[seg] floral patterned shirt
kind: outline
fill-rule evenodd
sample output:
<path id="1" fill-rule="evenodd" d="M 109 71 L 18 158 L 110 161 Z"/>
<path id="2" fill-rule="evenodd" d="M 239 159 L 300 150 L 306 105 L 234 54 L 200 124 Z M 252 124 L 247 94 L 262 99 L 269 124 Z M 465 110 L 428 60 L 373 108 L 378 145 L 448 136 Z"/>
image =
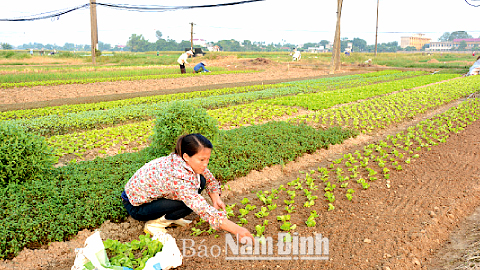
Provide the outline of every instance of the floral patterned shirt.
<path id="1" fill-rule="evenodd" d="M 153 160 L 147 163 L 138 170 L 130 179 L 125 186 L 125 191 L 130 202 L 134 207 L 161 198 L 183 201 L 186 205 L 200 216 L 203 220 L 207 221 L 214 229 L 218 229 L 226 215 L 224 211 L 216 209 L 207 202 L 198 192 L 200 185 L 199 175 L 195 173 L 191 167 L 180 157 L 176 153 Z M 206 189 L 208 194 L 215 193 L 220 194 L 221 190 L 219 183 L 207 168 L 203 174 L 206 180 Z"/>

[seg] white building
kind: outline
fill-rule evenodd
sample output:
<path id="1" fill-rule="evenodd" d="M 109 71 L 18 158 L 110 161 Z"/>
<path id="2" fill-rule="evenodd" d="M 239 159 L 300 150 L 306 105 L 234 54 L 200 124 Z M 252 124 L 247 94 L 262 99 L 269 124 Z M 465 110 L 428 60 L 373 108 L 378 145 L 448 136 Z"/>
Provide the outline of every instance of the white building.
<path id="1" fill-rule="evenodd" d="M 429 48 L 424 49 L 427 51 L 447 51 L 451 50 L 454 46 L 454 42 L 450 41 L 446 41 L 448 42 L 430 42 L 429 44 Z"/>
<path id="2" fill-rule="evenodd" d="M 206 40 L 202 39 L 193 39 L 193 44 L 194 46 L 207 47 L 207 44 Z"/>
<path id="3" fill-rule="evenodd" d="M 324 46 L 321 46 L 317 47 L 308 47 L 307 52 L 312 53 L 318 53 L 325 52 L 325 50 Z"/>

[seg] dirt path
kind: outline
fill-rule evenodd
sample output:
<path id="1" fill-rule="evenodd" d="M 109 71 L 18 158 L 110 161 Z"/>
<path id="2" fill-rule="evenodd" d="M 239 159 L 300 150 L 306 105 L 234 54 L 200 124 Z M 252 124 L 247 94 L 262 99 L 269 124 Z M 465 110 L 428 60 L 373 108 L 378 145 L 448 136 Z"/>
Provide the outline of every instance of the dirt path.
<path id="1" fill-rule="evenodd" d="M 335 211 L 327 212 L 321 202 L 316 210 L 320 214 L 315 228 L 302 228 L 298 230 L 300 236 L 318 232 L 329 239 L 329 249 L 328 260 L 248 261 L 228 261 L 223 254 L 218 257 L 186 256 L 180 269 L 232 269 L 397 269 L 453 269 L 452 261 L 475 256 L 475 250 L 464 250 L 480 240 L 477 234 L 470 234 L 473 238 L 464 237 L 463 244 L 449 247 L 446 242 L 456 243 L 460 235 L 478 228 L 478 215 L 472 215 L 480 204 L 480 143 L 478 136 L 480 129 L 480 121 L 476 121 L 460 133 L 451 135 L 447 142 L 433 147 L 431 151 L 421 153 L 420 157 L 400 171 L 391 173 L 391 188 L 387 189 L 384 182 L 378 182 L 366 191 L 359 190 L 352 202 L 337 200 Z M 321 150 L 311 155 L 306 155 L 284 166 L 275 166 L 251 173 L 243 178 L 230 182 L 231 191 L 224 194 L 226 203 L 238 202 L 245 196 L 255 196 L 245 191 L 245 187 L 265 190 L 305 175 L 298 171 L 315 170 L 342 154 L 347 153 L 382 138 L 387 134 L 395 133 L 420 120 L 445 110 L 457 103 L 452 103 L 428 115 L 419 116 L 413 121 L 373 136 L 360 136 L 326 150 Z M 0 269 L 45 269 L 68 270 L 73 265 L 75 248 L 82 247 L 85 240 L 93 232 L 85 230 L 71 241 L 51 244 L 48 249 L 24 250 L 15 260 L 0 262 Z M 117 224 L 106 222 L 99 228 L 102 233 L 102 237 L 130 241 L 142 233 L 143 223 L 128 218 L 127 222 Z M 190 229 L 173 228 L 168 231 L 175 237 L 180 248 L 184 248 L 181 239 L 191 239 L 209 248 L 216 246 L 225 247 L 225 234 L 219 233 L 218 239 L 210 235 L 194 237 L 190 235 Z M 249 229 L 254 231 L 253 224 L 249 224 Z M 197 219 L 193 213 L 190 218 Z"/>

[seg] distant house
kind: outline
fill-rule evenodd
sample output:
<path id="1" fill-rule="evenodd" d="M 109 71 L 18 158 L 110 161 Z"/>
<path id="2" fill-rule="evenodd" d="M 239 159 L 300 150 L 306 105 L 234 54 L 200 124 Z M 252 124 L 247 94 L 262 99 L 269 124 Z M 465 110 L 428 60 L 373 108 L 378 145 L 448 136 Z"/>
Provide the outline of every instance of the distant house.
<path id="1" fill-rule="evenodd" d="M 308 47 L 307 52 L 312 53 L 318 53 L 325 52 L 325 50 L 324 46 L 321 46 L 317 47 Z"/>
<path id="2" fill-rule="evenodd" d="M 196 44 L 196 46 L 205 47 L 203 48 L 207 47 L 207 43 L 205 39 L 193 39 L 193 43 L 194 47 Z"/>
<path id="3" fill-rule="evenodd" d="M 467 46 L 465 49 L 466 50 L 471 50 L 475 47 L 480 47 L 480 38 L 471 38 L 467 39 L 454 39 L 453 41 L 454 45 L 455 46 L 453 47 L 457 49 L 462 42 L 466 42 Z"/>
<path id="4" fill-rule="evenodd" d="M 123 51 L 123 49 L 127 46 L 125 45 L 115 45 L 115 49 L 119 49 Z"/>
<path id="5" fill-rule="evenodd" d="M 449 41 L 445 42 L 430 42 L 429 47 L 430 48 L 426 48 L 426 51 L 450 51 L 454 46 L 454 42 L 452 41 Z"/>
<path id="6" fill-rule="evenodd" d="M 217 45 L 213 45 L 215 46 L 207 47 L 208 50 L 214 52 L 218 52 L 220 51 L 220 47 Z"/>
<path id="7" fill-rule="evenodd" d="M 441 42 L 430 42 L 429 46 L 430 47 L 425 49 L 428 51 L 444 51 L 457 50 L 460 45 L 462 42 L 466 42 L 466 46 L 465 50 L 470 51 L 468 50 L 472 50 L 476 47 L 480 47 L 480 38 L 471 38 L 467 39 L 454 39 L 453 41 Z"/>

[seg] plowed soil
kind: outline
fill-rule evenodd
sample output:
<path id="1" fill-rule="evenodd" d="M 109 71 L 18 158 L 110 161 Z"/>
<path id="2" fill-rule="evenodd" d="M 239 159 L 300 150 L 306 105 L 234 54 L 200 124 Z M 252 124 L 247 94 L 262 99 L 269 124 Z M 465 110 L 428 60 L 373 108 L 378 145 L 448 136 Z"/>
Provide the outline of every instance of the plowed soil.
<path id="1" fill-rule="evenodd" d="M 296 223 L 299 236 L 308 236 L 318 232 L 329 239 L 329 252 L 326 260 L 305 260 L 292 258 L 288 260 L 227 260 L 225 253 L 213 254 L 209 251 L 215 246 L 225 249 L 225 232 L 217 232 L 218 237 L 211 235 L 191 236 L 190 228 L 177 227 L 169 229 L 169 233 L 177 239 L 177 244 L 185 255 L 182 266 L 177 269 L 393 269 L 455 269 L 479 253 L 472 247 L 480 238 L 476 232 L 479 213 L 474 211 L 480 204 L 480 140 L 478 136 L 480 129 L 480 122 L 476 121 L 458 134 L 451 134 L 447 142 L 432 147 L 430 151 L 422 151 L 420 157 L 400 171 L 390 173 L 391 188 L 386 188 L 385 183 L 375 183 L 367 190 L 357 190 L 352 202 L 342 199 L 335 202 L 336 210 L 327 212 L 326 205 L 320 197 L 316 205 L 310 208 L 297 207 L 297 212 L 292 214 L 292 223 Z M 267 80 L 282 80 L 324 76 L 328 73 L 327 69 L 299 67 L 286 70 L 285 65 L 261 62 L 263 72 L 248 74 L 204 76 L 199 78 L 185 78 L 136 82 L 109 83 L 16 89 L 10 99 L 2 92 L 0 103 L 32 107 L 35 103 L 66 99 L 88 98 L 93 99 L 101 95 L 126 94 L 133 92 L 168 89 L 179 89 L 183 87 L 238 83 Z M 306 176 L 298 171 L 316 170 L 320 166 L 324 166 L 340 155 L 351 152 L 394 133 L 457 104 L 452 103 L 426 115 L 420 116 L 410 122 L 372 136 L 361 135 L 345 142 L 300 158 L 284 166 L 275 166 L 251 173 L 230 183 L 231 189 L 223 194 L 224 201 L 229 204 L 240 201 L 243 197 L 256 198 L 250 190 L 270 190 L 297 178 Z M 0 269 L 70 269 L 75 259 L 74 248 L 83 247 L 85 239 L 94 232 L 85 229 L 70 241 L 55 243 L 41 249 L 33 250 L 26 249 L 13 260 L 0 262 Z M 99 229 L 103 239 L 110 238 L 122 241 L 131 241 L 143 233 L 143 223 L 130 218 L 125 222 L 117 224 L 106 222 Z M 270 214 L 266 235 L 276 237 L 279 223 L 274 219 L 278 215 L 285 214 L 285 210 L 277 209 Z M 319 213 L 316 227 L 308 228 L 303 223 L 312 209 Z M 247 228 L 253 233 L 255 224 L 246 224 Z M 278 197 L 280 202 L 287 198 L 284 192 Z M 203 245 L 209 250 L 205 253 L 198 253 Z M 198 220 L 197 214 L 191 214 L 188 218 Z M 195 244 L 196 254 L 192 254 L 192 240 Z"/>

